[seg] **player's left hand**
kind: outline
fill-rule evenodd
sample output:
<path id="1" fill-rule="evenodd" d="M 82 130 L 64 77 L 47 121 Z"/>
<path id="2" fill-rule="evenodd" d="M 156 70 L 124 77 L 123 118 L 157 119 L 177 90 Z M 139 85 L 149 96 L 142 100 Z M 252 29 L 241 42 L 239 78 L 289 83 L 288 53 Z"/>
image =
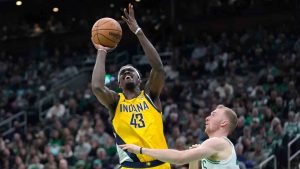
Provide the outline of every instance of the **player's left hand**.
<path id="1" fill-rule="evenodd" d="M 128 11 L 125 7 L 124 10 L 124 15 L 126 16 L 122 16 L 122 18 L 127 24 L 132 32 L 135 33 L 136 31 L 139 27 L 135 18 L 134 12 L 133 5 L 129 3 L 128 7 Z"/>
<path id="2" fill-rule="evenodd" d="M 119 146 L 122 150 L 137 154 L 141 153 L 140 152 L 140 147 L 136 145 L 132 144 L 126 144 L 122 145 L 119 145 Z"/>

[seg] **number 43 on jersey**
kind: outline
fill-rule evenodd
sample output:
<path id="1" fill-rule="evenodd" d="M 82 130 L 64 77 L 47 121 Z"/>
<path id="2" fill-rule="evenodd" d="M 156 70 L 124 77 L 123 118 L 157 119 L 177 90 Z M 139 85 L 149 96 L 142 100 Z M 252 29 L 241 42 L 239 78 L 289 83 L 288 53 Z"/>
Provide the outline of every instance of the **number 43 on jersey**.
<path id="1" fill-rule="evenodd" d="M 132 114 L 132 116 L 130 121 L 130 125 L 134 126 L 136 128 L 143 128 L 145 127 L 145 123 L 143 118 L 143 114 L 139 113 L 137 114 Z"/>

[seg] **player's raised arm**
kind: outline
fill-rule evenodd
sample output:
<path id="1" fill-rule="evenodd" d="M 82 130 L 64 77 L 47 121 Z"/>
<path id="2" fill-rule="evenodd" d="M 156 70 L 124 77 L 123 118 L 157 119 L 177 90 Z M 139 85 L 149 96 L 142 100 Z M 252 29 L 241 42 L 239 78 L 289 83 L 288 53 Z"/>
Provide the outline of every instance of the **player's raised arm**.
<path id="1" fill-rule="evenodd" d="M 145 88 L 145 92 L 149 94 L 152 99 L 156 102 L 156 100 L 159 100 L 159 96 L 162 90 L 164 84 L 165 78 L 165 74 L 160 56 L 154 47 L 145 35 L 142 30 L 137 23 L 135 18 L 134 13 L 133 5 L 129 4 L 128 9 L 124 9 L 124 15 L 126 16 L 122 16 L 122 18 L 127 24 L 132 32 L 136 34 L 140 43 L 141 44 L 147 58 L 152 68 L 151 72 L 150 73 L 150 77 L 146 84 Z M 155 105 L 158 106 L 160 110 L 160 105 Z"/>
<path id="2" fill-rule="evenodd" d="M 114 104 L 117 103 L 118 94 L 105 86 L 105 73 L 106 75 L 105 66 L 105 62 L 107 54 L 108 51 L 112 50 L 112 49 L 105 47 L 101 46 L 103 45 L 96 44 L 94 43 L 95 48 L 98 50 L 97 55 L 96 62 L 93 70 L 92 77 L 92 88 L 93 92 L 101 104 L 102 104 L 107 108 L 108 108 L 110 112 L 114 112 L 112 111 L 114 108 Z"/>

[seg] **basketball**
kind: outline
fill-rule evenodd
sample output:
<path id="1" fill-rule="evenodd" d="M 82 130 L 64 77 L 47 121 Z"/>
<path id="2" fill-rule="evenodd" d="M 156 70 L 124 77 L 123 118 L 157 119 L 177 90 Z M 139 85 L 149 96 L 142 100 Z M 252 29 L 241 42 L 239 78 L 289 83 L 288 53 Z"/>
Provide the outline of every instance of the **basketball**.
<path id="1" fill-rule="evenodd" d="M 95 22 L 95 23 L 92 28 L 91 34 L 93 43 L 102 45 L 103 46 L 113 48 L 111 47 L 116 47 L 120 41 L 122 36 L 122 29 L 119 23 L 115 20 L 111 18 L 105 17 L 107 18 L 102 18 Z"/>

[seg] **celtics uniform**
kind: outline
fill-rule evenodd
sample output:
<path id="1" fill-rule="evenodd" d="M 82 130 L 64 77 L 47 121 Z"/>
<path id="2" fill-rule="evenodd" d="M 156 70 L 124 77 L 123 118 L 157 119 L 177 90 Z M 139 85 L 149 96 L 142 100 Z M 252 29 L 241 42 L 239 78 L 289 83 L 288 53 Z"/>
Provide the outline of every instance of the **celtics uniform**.
<path id="1" fill-rule="evenodd" d="M 134 144 L 143 147 L 147 148 L 166 149 L 168 148 L 166 142 L 163 131 L 162 113 L 158 111 L 148 95 L 141 91 L 140 95 L 135 98 L 129 100 L 125 98 L 124 93 L 119 93 L 120 98 L 117 106 L 115 110 L 115 114 L 112 122 L 117 145 L 126 144 Z M 151 157 L 143 154 L 135 154 L 124 151 L 117 146 L 118 153 L 120 162 L 122 169 L 133 168 L 140 168 L 163 169 L 170 169 L 170 164 L 162 162 Z"/>
<path id="2" fill-rule="evenodd" d="M 228 159 L 219 161 L 215 161 L 207 159 L 206 158 L 201 160 L 202 169 L 239 169 L 239 164 L 238 166 L 237 158 L 234 146 L 230 140 L 226 137 L 222 137 L 229 142 L 232 148 L 232 152 Z"/>

